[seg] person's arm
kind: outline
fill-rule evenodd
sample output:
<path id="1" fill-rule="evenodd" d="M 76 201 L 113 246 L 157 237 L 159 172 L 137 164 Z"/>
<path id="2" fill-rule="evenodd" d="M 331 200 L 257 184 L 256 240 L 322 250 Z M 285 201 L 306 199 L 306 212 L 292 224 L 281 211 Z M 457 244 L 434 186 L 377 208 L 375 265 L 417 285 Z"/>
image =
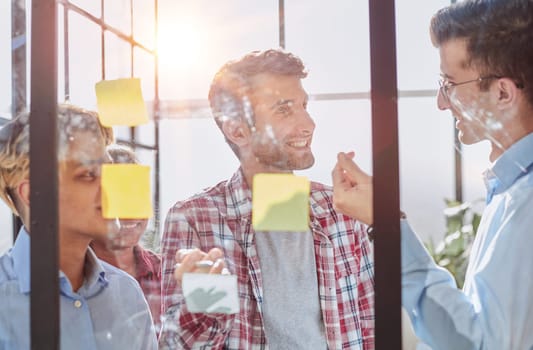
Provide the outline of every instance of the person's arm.
<path id="1" fill-rule="evenodd" d="M 533 345 L 533 299 L 530 295 L 533 290 L 533 255 L 530 251 L 533 221 L 530 211 L 532 206 L 533 190 L 508 199 L 516 203 L 503 203 L 499 210 L 507 211 L 510 204 L 512 212 L 502 213 L 503 222 L 491 222 L 497 226 L 490 238 L 485 229 L 477 239 L 475 249 L 482 249 L 481 253 L 474 256 L 476 271 L 470 271 L 464 292 L 457 289 L 453 277 L 445 270 L 437 266 L 406 222 L 402 222 L 402 266 L 403 304 L 410 316 L 417 335 L 435 350 L 444 349 L 531 349 Z M 481 227 L 490 223 L 482 221 Z"/>
<path id="2" fill-rule="evenodd" d="M 418 336 L 435 350 L 444 349 L 531 349 L 533 345 L 533 298 L 529 297 L 533 289 L 533 255 L 530 251 L 530 243 L 532 238 L 533 216 L 530 211 L 533 206 L 533 189 L 529 188 L 506 197 L 499 207 L 486 214 L 479 228 L 474 250 L 480 250 L 473 265 L 477 270 L 468 272 L 464 292 L 458 289 L 452 276 L 448 271 L 437 266 L 406 220 L 401 220 L 402 248 L 402 303 L 412 319 L 414 328 Z M 333 173 L 334 199 L 337 210 L 372 225 L 372 182 L 370 177 L 359 169 L 351 160 L 352 156 L 341 153 Z M 497 214 L 501 219 L 489 223 L 485 220 Z M 488 237 L 486 232 L 493 232 L 493 236 Z"/>
<path id="3" fill-rule="evenodd" d="M 199 256 L 206 254 L 197 250 L 185 261 L 185 255 L 179 257 L 181 264 L 179 268 L 175 270 L 177 251 L 185 249 L 202 248 L 202 244 L 194 227 L 190 224 L 182 209 L 172 208 L 167 217 L 162 242 L 162 311 L 163 319 L 161 332 L 159 340 L 160 349 L 188 349 L 204 346 L 215 349 L 222 348 L 233 323 L 234 315 L 192 313 L 188 312 L 182 291 L 180 281 L 176 281 L 176 277 L 181 278 L 182 274 L 188 270 L 187 265 L 193 264 L 195 260 L 200 260 Z"/>

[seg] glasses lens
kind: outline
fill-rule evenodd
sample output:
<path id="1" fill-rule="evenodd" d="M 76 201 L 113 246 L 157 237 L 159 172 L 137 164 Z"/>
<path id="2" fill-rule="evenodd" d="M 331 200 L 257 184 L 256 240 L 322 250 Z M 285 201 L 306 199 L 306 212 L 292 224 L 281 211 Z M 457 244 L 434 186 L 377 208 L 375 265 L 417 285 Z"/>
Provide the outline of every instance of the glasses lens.
<path id="1" fill-rule="evenodd" d="M 438 80 L 439 88 L 439 92 L 443 98 L 447 101 L 449 101 L 448 92 L 448 87 L 445 82 L 445 80 L 441 78 L 441 79 Z"/>

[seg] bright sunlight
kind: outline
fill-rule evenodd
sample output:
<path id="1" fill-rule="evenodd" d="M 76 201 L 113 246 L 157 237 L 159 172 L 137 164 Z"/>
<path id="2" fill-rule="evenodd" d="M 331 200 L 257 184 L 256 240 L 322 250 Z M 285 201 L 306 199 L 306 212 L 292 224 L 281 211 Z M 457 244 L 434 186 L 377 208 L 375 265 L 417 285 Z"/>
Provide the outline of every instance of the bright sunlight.
<path id="1" fill-rule="evenodd" d="M 208 37 L 201 25 L 190 20 L 181 20 L 170 22 L 160 23 L 157 44 L 158 57 L 162 72 L 167 70 L 178 71 L 188 70 L 203 60 L 207 53 L 206 49 L 208 46 Z"/>

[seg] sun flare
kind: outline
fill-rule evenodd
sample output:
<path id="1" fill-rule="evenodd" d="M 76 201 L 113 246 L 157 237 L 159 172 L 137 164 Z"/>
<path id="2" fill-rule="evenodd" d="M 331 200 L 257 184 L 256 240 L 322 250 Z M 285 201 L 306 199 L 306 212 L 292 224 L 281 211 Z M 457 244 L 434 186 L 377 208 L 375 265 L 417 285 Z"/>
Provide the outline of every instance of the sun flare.
<path id="1" fill-rule="evenodd" d="M 190 68 L 199 62 L 205 57 L 207 44 L 207 36 L 200 25 L 191 21 L 179 21 L 160 25 L 158 33 L 157 48 L 157 52 L 160 65 L 170 67 L 180 70 L 185 70 Z"/>

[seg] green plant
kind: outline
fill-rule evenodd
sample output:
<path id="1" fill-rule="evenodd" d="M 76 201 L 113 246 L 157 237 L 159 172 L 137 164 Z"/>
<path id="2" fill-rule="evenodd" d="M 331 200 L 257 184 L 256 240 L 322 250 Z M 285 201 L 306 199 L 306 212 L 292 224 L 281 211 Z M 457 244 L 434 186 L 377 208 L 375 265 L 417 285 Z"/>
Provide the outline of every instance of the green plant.
<path id="1" fill-rule="evenodd" d="M 431 241 L 425 244 L 437 264 L 449 270 L 456 280 L 458 288 L 462 288 L 464 281 L 470 252 L 481 218 L 481 216 L 474 208 L 478 201 L 472 203 L 466 202 L 463 203 L 445 199 L 447 208 L 444 211 L 446 222 L 446 232 L 444 238 L 436 245 Z"/>

